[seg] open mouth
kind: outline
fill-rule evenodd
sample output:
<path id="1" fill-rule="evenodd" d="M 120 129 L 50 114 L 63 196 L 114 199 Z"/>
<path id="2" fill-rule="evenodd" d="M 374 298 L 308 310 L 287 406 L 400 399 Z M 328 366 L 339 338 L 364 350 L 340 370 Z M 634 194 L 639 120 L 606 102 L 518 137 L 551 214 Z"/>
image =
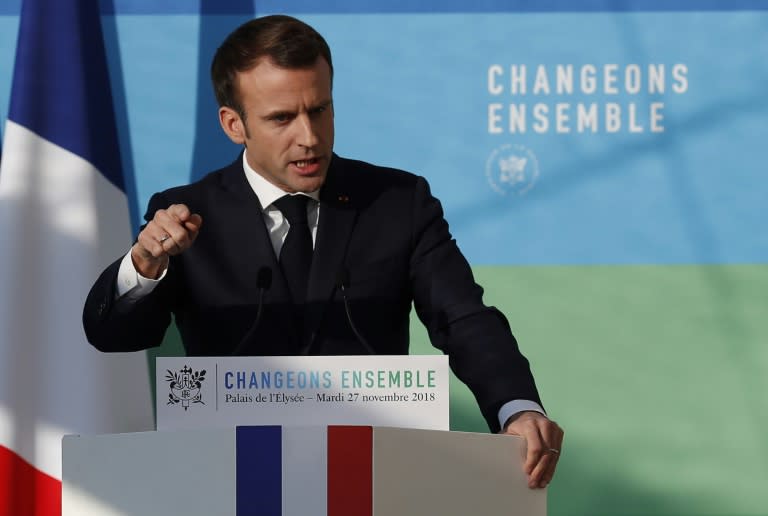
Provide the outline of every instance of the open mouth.
<path id="1" fill-rule="evenodd" d="M 302 160 L 292 161 L 292 165 L 298 169 L 300 173 L 307 174 L 311 174 L 316 172 L 319 170 L 320 162 L 320 158 L 311 158 Z"/>

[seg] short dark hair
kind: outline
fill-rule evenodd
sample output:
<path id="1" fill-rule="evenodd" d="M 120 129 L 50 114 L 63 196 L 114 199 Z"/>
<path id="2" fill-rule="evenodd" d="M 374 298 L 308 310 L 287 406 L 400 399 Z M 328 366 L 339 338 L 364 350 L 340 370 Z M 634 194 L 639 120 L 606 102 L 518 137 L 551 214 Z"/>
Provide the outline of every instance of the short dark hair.
<path id="1" fill-rule="evenodd" d="M 211 77 L 216 98 L 220 107 L 230 107 L 246 118 L 235 80 L 238 73 L 246 71 L 257 65 L 259 60 L 266 57 L 279 67 L 290 69 L 311 68 L 320 56 L 324 58 L 330 69 L 331 79 L 334 75 L 330 49 L 326 41 L 314 28 L 295 18 L 284 15 L 272 15 L 248 21 L 233 31 L 218 48 L 211 65 Z"/>

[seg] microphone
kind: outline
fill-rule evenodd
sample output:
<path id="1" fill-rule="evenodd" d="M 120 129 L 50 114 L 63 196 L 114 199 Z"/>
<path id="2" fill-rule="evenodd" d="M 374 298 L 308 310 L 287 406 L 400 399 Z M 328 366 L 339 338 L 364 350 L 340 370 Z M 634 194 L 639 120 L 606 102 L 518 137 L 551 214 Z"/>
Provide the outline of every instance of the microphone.
<path id="1" fill-rule="evenodd" d="M 342 295 L 343 301 L 348 322 L 352 331 L 357 339 L 365 349 L 367 353 L 372 355 L 376 354 L 374 350 L 360 333 L 357 329 L 353 321 L 349 301 L 346 292 L 346 287 L 349 283 L 349 278 L 348 271 L 343 267 L 339 272 L 337 278 L 337 285 Z"/>
<path id="2" fill-rule="evenodd" d="M 258 270 L 257 275 L 256 284 L 258 291 L 258 303 L 256 315 L 253 323 L 232 353 L 232 355 L 240 355 L 245 345 L 253 336 L 259 324 L 263 310 L 263 300 L 265 292 L 270 289 L 272 282 L 272 269 L 266 266 L 263 266 Z"/>

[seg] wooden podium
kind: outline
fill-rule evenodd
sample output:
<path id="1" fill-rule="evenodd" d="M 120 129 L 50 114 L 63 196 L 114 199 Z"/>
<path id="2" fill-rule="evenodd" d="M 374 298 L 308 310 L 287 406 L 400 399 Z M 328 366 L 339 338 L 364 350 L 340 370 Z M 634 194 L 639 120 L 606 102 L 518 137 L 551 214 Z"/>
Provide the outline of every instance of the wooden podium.
<path id="1" fill-rule="evenodd" d="M 522 468 L 522 439 L 511 436 L 364 426 L 294 427 L 269 426 L 250 426 L 227 429 L 209 429 L 88 436 L 66 436 L 63 441 L 63 516 L 156 516 L 167 515 L 202 516 L 404 516 L 409 515 L 472 516 L 537 516 L 546 514 L 546 490 L 529 490 Z"/>

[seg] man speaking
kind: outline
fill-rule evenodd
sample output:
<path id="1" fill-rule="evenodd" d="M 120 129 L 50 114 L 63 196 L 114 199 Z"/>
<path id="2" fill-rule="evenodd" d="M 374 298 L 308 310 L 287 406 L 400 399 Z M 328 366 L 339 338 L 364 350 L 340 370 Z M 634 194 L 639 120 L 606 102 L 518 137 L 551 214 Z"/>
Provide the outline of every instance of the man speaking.
<path id="1" fill-rule="evenodd" d="M 102 351 L 133 351 L 160 345 L 173 314 L 188 355 L 285 355 L 408 354 L 409 318 L 412 302 L 434 345 L 448 355 L 452 370 L 471 389 L 491 430 L 524 436 L 528 448 L 524 467 L 531 487 L 544 487 L 551 481 L 559 456 L 564 432 L 544 414 L 529 364 L 519 350 L 506 319 L 497 309 L 483 305 L 481 287 L 476 284 L 469 266 L 450 234 L 439 201 L 431 195 L 426 179 L 409 173 L 342 158 L 334 154 L 333 68 L 330 50 L 322 36 L 303 22 L 287 16 L 269 16 L 247 22 L 229 35 L 215 54 L 210 73 L 219 106 L 219 121 L 228 138 L 245 149 L 231 165 L 213 172 L 197 182 L 155 194 L 149 202 L 145 224 L 129 252 L 106 269 L 93 286 L 84 306 L 84 327 L 90 343 Z"/>

